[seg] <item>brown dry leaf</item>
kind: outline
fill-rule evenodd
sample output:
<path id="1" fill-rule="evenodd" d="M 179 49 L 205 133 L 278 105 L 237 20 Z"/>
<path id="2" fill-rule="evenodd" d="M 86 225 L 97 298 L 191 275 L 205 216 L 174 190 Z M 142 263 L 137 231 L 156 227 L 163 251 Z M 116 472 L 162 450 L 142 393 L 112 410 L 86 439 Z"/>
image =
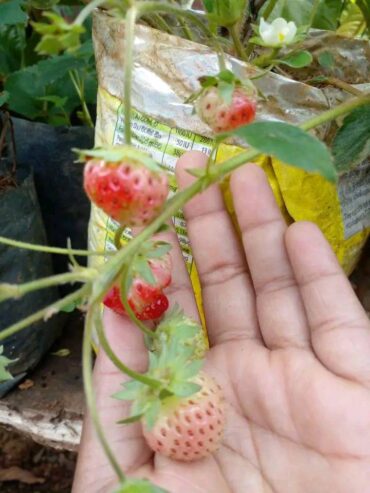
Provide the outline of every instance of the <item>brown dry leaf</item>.
<path id="1" fill-rule="evenodd" d="M 45 482 L 44 478 L 37 477 L 31 472 L 16 466 L 4 469 L 0 469 L 0 482 L 14 481 L 18 481 L 25 484 L 40 484 Z"/>
<path id="2" fill-rule="evenodd" d="M 32 387 L 34 386 L 34 381 L 30 379 L 27 379 L 17 387 L 21 390 L 27 390 Z"/>

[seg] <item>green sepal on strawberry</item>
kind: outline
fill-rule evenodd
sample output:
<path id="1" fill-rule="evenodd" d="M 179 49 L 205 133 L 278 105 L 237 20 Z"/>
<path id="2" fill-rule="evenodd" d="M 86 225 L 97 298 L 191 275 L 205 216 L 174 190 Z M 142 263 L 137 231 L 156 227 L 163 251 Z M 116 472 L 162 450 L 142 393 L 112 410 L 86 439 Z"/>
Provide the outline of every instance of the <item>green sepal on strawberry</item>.
<path id="1" fill-rule="evenodd" d="M 257 92 L 253 84 L 248 80 L 239 81 L 230 70 L 225 70 L 214 76 L 207 76 L 200 78 L 201 89 L 188 100 L 188 102 L 195 101 L 195 109 L 200 119 L 206 123 L 216 134 L 229 132 L 254 121 L 257 107 Z"/>
<path id="2" fill-rule="evenodd" d="M 201 325 L 185 315 L 182 309 L 176 304 L 165 316 L 158 325 L 157 325 L 152 343 L 153 352 L 160 353 L 163 346 L 169 344 L 170 340 L 175 340 L 179 347 L 188 348 L 192 348 L 191 360 L 202 359 L 204 358 L 208 347 L 207 340 Z"/>
<path id="3" fill-rule="evenodd" d="M 127 314 L 122 299 L 123 293 L 127 292 L 127 301 L 136 316 L 139 320 L 154 320 L 160 318 L 169 307 L 169 301 L 163 290 L 168 287 L 171 281 L 171 276 L 172 264 L 169 252 L 172 246 L 165 242 L 159 241 L 155 242 L 147 242 L 142 245 L 140 250 L 131 261 L 129 265 L 129 270 L 125 278 L 121 276 L 105 296 L 103 300 L 104 305 L 121 315 Z M 121 285 L 125 280 L 126 286 Z"/>
<path id="4" fill-rule="evenodd" d="M 140 420 L 142 424 L 143 434 L 150 448 L 155 452 L 166 456 L 174 460 L 185 461 L 197 460 L 209 455 L 217 449 L 221 440 L 225 424 L 225 404 L 221 388 L 211 377 L 200 371 L 203 364 L 202 360 L 191 361 L 192 348 L 179 347 L 176 339 L 162 345 L 160 354 L 150 353 L 149 369 L 146 375 L 162 384 L 154 388 L 140 382 L 132 381 L 124 384 L 124 390 L 114 396 L 119 399 L 132 400 L 131 416 L 120 423 L 129 423 Z"/>
<path id="5" fill-rule="evenodd" d="M 168 179 L 166 174 L 152 158 L 149 154 L 129 146 L 122 146 L 98 148 L 90 150 L 78 150 L 81 160 L 86 162 L 84 172 L 84 188 L 91 201 L 108 215 L 122 225 L 129 226 L 144 226 L 151 222 L 160 212 L 168 194 Z"/>

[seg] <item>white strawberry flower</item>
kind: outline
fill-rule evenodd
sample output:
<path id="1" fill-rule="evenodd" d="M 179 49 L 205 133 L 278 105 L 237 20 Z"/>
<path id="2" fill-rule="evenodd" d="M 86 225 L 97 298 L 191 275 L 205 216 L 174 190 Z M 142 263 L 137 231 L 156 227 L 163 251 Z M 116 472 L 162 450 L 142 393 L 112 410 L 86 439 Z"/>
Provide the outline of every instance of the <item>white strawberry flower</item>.
<path id="1" fill-rule="evenodd" d="M 293 42 L 297 32 L 297 28 L 296 24 L 292 21 L 288 22 L 283 18 L 280 17 L 275 19 L 270 23 L 266 22 L 262 17 L 259 26 L 259 34 L 265 45 L 273 47 L 279 47 L 287 45 Z"/>

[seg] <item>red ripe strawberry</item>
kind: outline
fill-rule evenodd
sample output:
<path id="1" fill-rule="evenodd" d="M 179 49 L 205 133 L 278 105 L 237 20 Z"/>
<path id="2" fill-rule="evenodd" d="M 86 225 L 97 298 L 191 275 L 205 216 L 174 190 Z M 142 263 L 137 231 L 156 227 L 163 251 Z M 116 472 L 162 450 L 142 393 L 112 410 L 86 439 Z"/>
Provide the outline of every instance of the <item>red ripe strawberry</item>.
<path id="1" fill-rule="evenodd" d="M 155 284 L 151 284 L 140 277 L 135 277 L 128 292 L 128 302 L 138 319 L 143 320 L 153 320 L 161 317 L 168 308 L 169 304 L 168 300 L 163 291 L 171 282 L 171 260 L 169 255 L 166 255 L 162 258 L 150 259 L 148 263 L 155 280 Z M 120 289 L 119 285 L 114 285 L 106 295 L 103 301 L 104 305 L 112 309 L 117 313 L 122 315 L 126 314 L 121 299 Z"/>
<path id="2" fill-rule="evenodd" d="M 196 110 L 199 117 L 207 124 L 208 124 L 215 133 L 225 132 L 230 131 L 244 125 L 251 123 L 255 118 L 257 103 L 254 95 L 251 94 L 251 90 L 242 86 L 236 86 L 233 91 L 232 98 L 230 103 L 225 102 L 217 87 L 210 87 L 204 90 L 196 103 Z"/>
<path id="3" fill-rule="evenodd" d="M 160 412 L 155 421 L 154 425 L 150 430 L 143 420 L 143 433 L 146 440 L 151 449 L 174 460 L 185 461 L 192 461 L 208 456 L 218 448 L 223 432 L 225 424 L 225 407 L 224 400 L 220 386 L 210 377 L 203 372 L 192 380 L 201 386 L 200 390 L 189 398 L 170 397 L 162 404 Z"/>
<path id="4" fill-rule="evenodd" d="M 141 226 L 150 222 L 158 215 L 168 194 L 168 182 L 166 174 L 162 172 L 156 163 L 146 154 L 140 151 L 123 146 L 118 148 L 86 151 L 87 161 L 84 172 L 84 188 L 91 201 L 104 211 L 109 216 L 121 224 L 129 226 Z"/>

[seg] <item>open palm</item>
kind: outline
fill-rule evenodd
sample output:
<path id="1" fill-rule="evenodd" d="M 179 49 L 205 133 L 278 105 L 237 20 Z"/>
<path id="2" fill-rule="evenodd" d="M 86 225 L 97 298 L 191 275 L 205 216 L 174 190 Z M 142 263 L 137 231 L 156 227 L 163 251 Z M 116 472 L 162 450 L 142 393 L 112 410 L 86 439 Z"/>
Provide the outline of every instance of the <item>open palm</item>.
<path id="1" fill-rule="evenodd" d="M 173 493 L 370 493 L 370 323 L 339 266 L 334 255 L 319 230 L 310 223 L 297 223 L 287 228 L 263 172 L 255 165 L 248 165 L 233 173 L 231 186 L 244 246 L 238 241 L 218 188 L 213 187 L 191 201 L 185 208 L 189 234 L 202 285 L 203 298 L 211 347 L 205 369 L 222 385 L 228 404 L 226 429 L 221 447 L 214 456 L 194 463 L 179 463 L 154 454 L 146 447 L 139 424 L 122 427 L 114 423 L 128 414 L 127 405 L 111 398 L 124 379 L 102 352 L 98 355 L 95 370 L 95 384 L 101 418 L 110 443 L 125 471 L 130 475 L 149 478 L 152 482 Z M 117 480 L 99 445 L 88 417 L 85 423 L 73 493 L 112 492 Z M 110 311 L 105 311 L 106 332 L 115 350 L 126 363 L 137 370 L 144 370 L 147 364 L 141 333 L 126 320 Z M 175 246 L 173 250 L 174 269 L 171 302 L 178 302 L 189 316 L 198 317 L 189 281 L 179 248 Z M 189 153 L 181 158 L 178 167 L 178 177 L 181 187 L 187 186 L 193 179 L 184 169 L 205 165 L 206 157 L 198 153 Z"/>

